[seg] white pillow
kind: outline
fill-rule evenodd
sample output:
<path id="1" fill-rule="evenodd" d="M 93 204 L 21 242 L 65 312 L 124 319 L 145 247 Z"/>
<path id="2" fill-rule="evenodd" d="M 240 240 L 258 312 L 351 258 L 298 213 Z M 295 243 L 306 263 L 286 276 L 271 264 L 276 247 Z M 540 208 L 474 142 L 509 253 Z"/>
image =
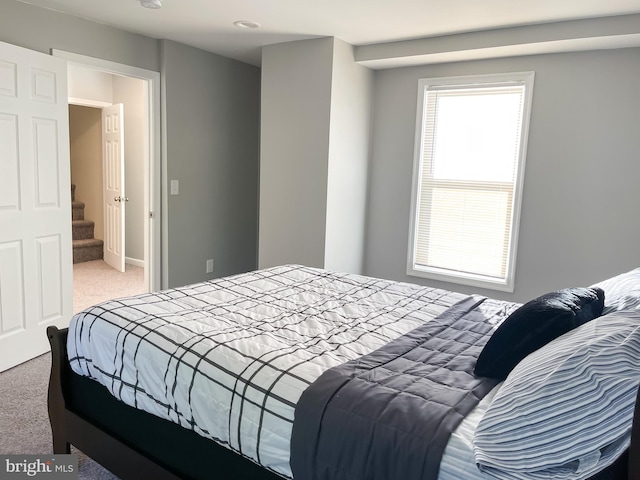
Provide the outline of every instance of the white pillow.
<path id="1" fill-rule="evenodd" d="M 634 408 L 640 377 L 640 310 L 614 312 L 591 321 L 559 337 L 528 356 L 513 369 L 496 395 L 477 428 L 474 440 L 474 457 L 479 469 L 500 479 L 582 479 L 590 477 L 615 461 L 629 445 Z"/>
<path id="2" fill-rule="evenodd" d="M 614 311 L 625 310 L 640 309 L 640 267 L 630 271 L 597 283 L 591 287 L 600 287 L 605 292 L 605 301 L 603 315 Z"/>

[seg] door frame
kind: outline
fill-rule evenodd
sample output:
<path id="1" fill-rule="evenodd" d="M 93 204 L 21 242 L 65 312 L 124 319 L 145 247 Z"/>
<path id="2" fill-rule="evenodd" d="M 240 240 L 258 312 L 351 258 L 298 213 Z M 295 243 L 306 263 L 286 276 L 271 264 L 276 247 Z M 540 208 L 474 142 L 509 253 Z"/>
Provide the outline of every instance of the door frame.
<path id="1" fill-rule="evenodd" d="M 120 75 L 141 79 L 146 82 L 147 103 L 149 115 L 149 123 L 148 136 L 145 146 L 147 165 L 145 178 L 144 193 L 145 204 L 144 209 L 148 216 L 148 220 L 144 226 L 145 261 L 144 278 L 148 291 L 155 291 L 161 289 L 161 270 L 163 254 L 161 247 L 161 241 L 162 231 L 161 224 L 164 220 L 161 207 L 162 202 L 161 181 L 162 162 L 161 153 L 161 104 L 160 73 L 145 69 L 60 50 L 52 49 L 51 55 L 66 59 L 68 65 L 73 65 L 111 74 Z"/>

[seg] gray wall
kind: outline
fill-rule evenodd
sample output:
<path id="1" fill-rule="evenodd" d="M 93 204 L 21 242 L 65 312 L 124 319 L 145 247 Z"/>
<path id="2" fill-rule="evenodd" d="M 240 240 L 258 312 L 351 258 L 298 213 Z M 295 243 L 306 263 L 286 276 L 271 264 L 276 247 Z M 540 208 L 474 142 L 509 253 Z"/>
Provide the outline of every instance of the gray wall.
<path id="1" fill-rule="evenodd" d="M 169 286 L 177 286 L 211 278 L 254 269 L 257 263 L 257 232 L 259 136 L 260 70 L 256 67 L 170 41 L 162 41 L 162 88 L 165 105 L 163 115 L 166 131 L 167 181 L 179 180 L 180 194 L 168 196 L 168 266 Z M 214 274 L 205 274 L 206 259 L 214 259 Z"/>
<path id="2" fill-rule="evenodd" d="M 331 95 L 331 68 L 333 60 L 333 38 L 317 39 L 265 46 L 263 50 L 262 67 L 261 124 L 260 211 L 259 264 L 261 268 L 287 263 L 297 263 L 318 267 L 324 267 L 325 229 Z"/>
<path id="3" fill-rule="evenodd" d="M 353 47 L 338 39 L 324 38 L 266 46 L 263 50 L 262 75 L 260 205 L 259 266 L 265 267 L 287 263 L 296 263 L 336 270 L 361 273 L 363 267 L 367 185 L 373 72 L 354 63 Z"/>
<path id="4" fill-rule="evenodd" d="M 85 20 L 9 0 L 0 1 L 0 41 L 47 53 L 53 48 L 161 72 L 163 76 L 163 115 L 167 132 L 165 156 L 169 175 L 181 180 L 181 195 L 168 199 L 167 252 L 168 271 L 164 273 L 170 287 L 196 282 L 213 276 L 205 274 L 205 260 L 212 257 L 215 261 L 214 277 L 254 269 L 257 264 L 257 183 L 259 155 L 259 119 L 260 71 L 256 67 L 171 42 L 164 42 Z"/>
<path id="5" fill-rule="evenodd" d="M 588 284 L 640 265 L 640 224 L 638 220 L 640 164 L 640 137 L 638 127 L 638 113 L 640 109 L 640 48 L 533 56 L 395 69 L 376 72 L 373 138 L 365 274 L 417 283 L 430 284 L 460 291 L 475 291 L 471 288 L 407 276 L 406 271 L 411 183 L 416 113 L 418 78 L 532 70 L 536 72 L 526 168 L 514 294 L 485 291 L 488 296 L 523 301 L 556 288 Z"/>
<path id="6" fill-rule="evenodd" d="M 334 45 L 334 57 L 332 73 L 330 136 L 327 190 L 327 211 L 325 241 L 325 269 L 362 273 L 364 262 L 364 251 L 368 171 L 374 73 L 369 69 L 358 65 L 354 62 L 352 46 L 336 39 Z"/>
<path id="7" fill-rule="evenodd" d="M 148 37 L 128 32 L 79 18 L 32 6 L 12 0 L 1 0 L 0 5 L 0 41 L 2 41 L 48 54 L 52 48 L 135 66 L 159 72 L 160 67 L 158 41 Z"/>

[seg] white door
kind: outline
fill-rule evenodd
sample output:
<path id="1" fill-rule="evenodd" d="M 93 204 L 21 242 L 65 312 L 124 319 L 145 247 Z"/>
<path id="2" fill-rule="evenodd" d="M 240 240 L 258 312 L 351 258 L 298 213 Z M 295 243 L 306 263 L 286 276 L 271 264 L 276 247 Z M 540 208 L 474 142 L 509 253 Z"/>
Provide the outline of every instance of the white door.
<path id="1" fill-rule="evenodd" d="M 124 139 L 123 116 L 123 104 L 116 104 L 102 109 L 102 132 L 103 166 L 104 216 L 104 261 L 113 268 L 121 272 L 125 272 L 125 205 L 126 201 L 124 179 Z"/>
<path id="2" fill-rule="evenodd" d="M 0 372 L 49 350 L 45 327 L 54 324 L 62 328 L 67 326 L 73 312 L 71 203 L 66 61 L 0 41 Z"/>

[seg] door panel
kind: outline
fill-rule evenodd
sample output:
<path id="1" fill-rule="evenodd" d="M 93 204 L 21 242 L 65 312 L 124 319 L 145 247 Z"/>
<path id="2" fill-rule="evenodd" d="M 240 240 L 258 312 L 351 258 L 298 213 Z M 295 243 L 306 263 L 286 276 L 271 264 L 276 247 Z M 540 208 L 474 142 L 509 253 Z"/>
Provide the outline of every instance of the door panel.
<path id="1" fill-rule="evenodd" d="M 102 109 L 102 123 L 103 161 L 104 219 L 105 223 L 104 228 L 105 243 L 104 248 L 104 261 L 118 271 L 125 272 L 125 217 L 124 152 L 123 104 L 117 104 Z"/>
<path id="2" fill-rule="evenodd" d="M 68 117 L 66 70 L 66 62 L 58 58 L 0 42 L 0 172 L 0 297 L 0 372 L 49 350 L 45 327 L 53 324 L 66 328 L 73 310 L 71 216 Z"/>

